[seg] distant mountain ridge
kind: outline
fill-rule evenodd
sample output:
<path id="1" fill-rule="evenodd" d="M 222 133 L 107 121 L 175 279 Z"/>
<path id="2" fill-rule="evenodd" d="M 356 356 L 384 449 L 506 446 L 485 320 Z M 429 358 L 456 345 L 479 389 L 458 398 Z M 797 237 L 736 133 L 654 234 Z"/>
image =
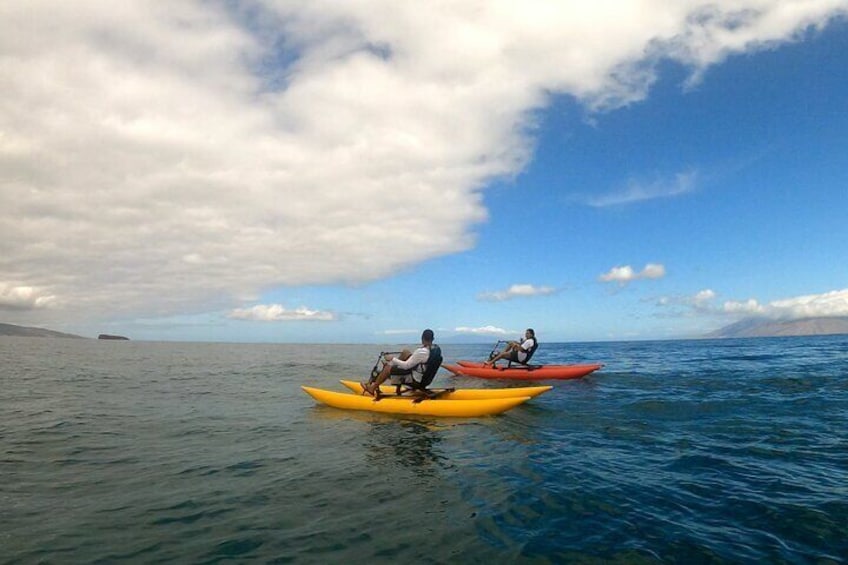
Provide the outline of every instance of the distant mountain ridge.
<path id="1" fill-rule="evenodd" d="M 772 320 L 757 318 L 751 318 L 732 324 L 710 333 L 705 337 L 714 338 L 799 336 L 848 334 L 848 317 L 816 317 L 794 320 Z"/>
<path id="2" fill-rule="evenodd" d="M 848 316 L 843 317 L 826 317 L 808 318 L 796 320 L 772 320 L 756 318 L 749 318 L 709 333 L 704 337 L 711 338 L 767 337 L 823 335 L 848 334 Z M 0 323 L 0 336 L 67 338 L 76 339 L 90 339 L 83 336 L 55 331 L 42 328 L 22 326 L 4 323 Z M 448 340 L 444 343 L 466 343 L 465 339 L 455 337 Z M 480 344 L 480 337 L 466 339 L 468 343 Z M 128 339 L 122 336 L 107 336 L 111 338 Z"/>
<path id="3" fill-rule="evenodd" d="M 41 328 L 21 326 L 10 324 L 0 323 L 0 336 L 38 337 L 66 338 L 79 339 L 88 339 L 82 336 L 55 331 Z"/>

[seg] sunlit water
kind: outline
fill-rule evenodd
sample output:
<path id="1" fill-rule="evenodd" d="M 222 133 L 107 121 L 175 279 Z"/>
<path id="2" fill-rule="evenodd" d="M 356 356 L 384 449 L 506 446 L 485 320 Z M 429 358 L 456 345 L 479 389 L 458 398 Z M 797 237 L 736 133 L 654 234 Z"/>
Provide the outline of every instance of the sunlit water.
<path id="1" fill-rule="evenodd" d="M 554 382 L 554 390 L 500 416 L 466 420 L 399 417 L 342 411 L 317 405 L 298 388 L 306 383 L 342 391 L 339 378 L 365 378 L 380 347 L 110 342 L 87 340 L 0 338 L 0 563 L 183 562 L 404 562 L 835 563 L 848 563 L 848 336 L 804 338 L 541 345 L 536 361 L 551 363 L 604 362 L 605 368 L 582 380 Z M 492 346 L 442 346 L 447 360 L 484 357 Z M 511 386 L 440 373 L 437 383 L 461 387 Z"/>

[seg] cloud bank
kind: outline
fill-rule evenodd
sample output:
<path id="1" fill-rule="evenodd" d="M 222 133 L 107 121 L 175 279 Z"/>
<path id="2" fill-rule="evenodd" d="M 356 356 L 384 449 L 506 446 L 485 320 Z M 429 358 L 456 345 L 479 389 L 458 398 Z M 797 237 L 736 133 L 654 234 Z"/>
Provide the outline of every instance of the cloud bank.
<path id="1" fill-rule="evenodd" d="M 729 300 L 716 304 L 717 293 L 709 289 L 705 289 L 690 297 L 663 297 L 657 302 L 660 307 L 688 307 L 690 312 L 705 314 L 728 316 L 738 318 L 752 317 L 779 320 L 794 320 L 819 317 L 841 317 L 848 316 L 848 289 L 836 290 L 818 294 L 805 295 L 777 300 L 763 304 L 754 298 L 743 300 Z"/>
<path id="2" fill-rule="evenodd" d="M 725 301 L 720 309 L 725 313 L 735 315 L 763 317 L 784 320 L 800 319 L 816 317 L 825 317 L 848 316 L 848 289 L 841 289 L 819 294 L 806 295 L 778 300 L 763 304 L 754 299 L 743 301 Z"/>
<path id="3" fill-rule="evenodd" d="M 165 316 L 227 309 L 256 301 L 260 290 L 276 286 L 368 282 L 433 257 L 459 252 L 474 246 L 474 227 L 487 218 L 480 193 L 493 178 L 518 174 L 532 152 L 533 114 L 555 95 L 571 95 L 591 110 L 615 108 L 644 98 L 655 78 L 655 63 L 669 58 L 690 66 L 693 77 L 732 54 L 768 48 L 846 12 L 846 2 L 823 0 L 745 0 L 709 3 L 645 1 L 559 5 L 547 2 L 457 2 L 428 6 L 384 1 L 320 2 L 5 2 L 0 10 L 0 284 L 0 304 L 27 311 L 49 306 L 72 317 Z M 437 199 L 441 205 L 420 210 L 411 203 L 418 199 Z M 245 317 L 276 316 L 267 310 L 235 310 Z M 375 222 L 375 210 L 394 209 L 391 219 Z"/>

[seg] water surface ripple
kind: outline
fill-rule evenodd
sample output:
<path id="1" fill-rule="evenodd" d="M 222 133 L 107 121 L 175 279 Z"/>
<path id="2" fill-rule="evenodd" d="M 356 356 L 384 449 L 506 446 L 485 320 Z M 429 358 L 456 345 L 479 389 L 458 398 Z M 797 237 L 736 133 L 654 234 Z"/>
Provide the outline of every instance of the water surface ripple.
<path id="1" fill-rule="evenodd" d="M 197 344 L 0 338 L 0 563 L 73 562 L 324 562 L 729 563 L 848 563 L 848 336 L 805 338 L 569 344 L 544 344 L 537 354 L 541 363 L 604 362 L 604 369 L 582 380 L 557 382 L 552 391 L 499 417 L 464 420 L 398 417 L 341 411 L 319 406 L 299 390 L 301 383 L 342 390 L 337 379 L 366 377 L 380 346 Z M 447 359 L 481 358 L 492 346 L 442 346 Z M 464 387 L 511 386 L 440 374 L 439 383 Z"/>

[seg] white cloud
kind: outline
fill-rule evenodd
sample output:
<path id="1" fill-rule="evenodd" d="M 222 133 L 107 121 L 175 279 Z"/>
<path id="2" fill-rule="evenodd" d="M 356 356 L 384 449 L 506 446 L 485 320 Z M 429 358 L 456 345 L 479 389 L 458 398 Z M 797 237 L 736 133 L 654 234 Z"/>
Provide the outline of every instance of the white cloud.
<path id="1" fill-rule="evenodd" d="M 698 308 L 707 306 L 716 298 L 717 294 L 712 289 L 704 289 L 691 296 L 665 296 L 658 299 L 657 304 L 661 306 L 678 305 L 688 305 Z"/>
<path id="2" fill-rule="evenodd" d="M 22 286 L 13 286 L 0 283 L 0 311 L 5 310 L 21 310 L 21 311 L 47 308 L 56 303 L 56 296 L 46 294 L 40 290 L 32 287 Z"/>
<path id="3" fill-rule="evenodd" d="M 304 307 L 300 307 L 293 310 L 290 310 L 279 304 L 272 304 L 268 305 L 258 305 L 248 308 L 241 308 L 232 310 L 228 317 L 239 320 L 262 321 L 278 322 L 281 321 L 332 321 L 336 320 L 336 315 L 331 312 L 314 310 Z"/>
<path id="4" fill-rule="evenodd" d="M 702 305 L 711 301 L 717 296 L 714 290 L 709 289 L 705 289 L 700 291 L 692 298 L 692 302 L 696 305 Z"/>
<path id="5" fill-rule="evenodd" d="M 744 316 L 760 316 L 765 314 L 765 308 L 755 299 L 750 299 L 743 301 L 725 301 L 719 312 L 726 314 Z"/>
<path id="6" fill-rule="evenodd" d="M 513 284 L 507 290 L 480 293 L 477 299 L 487 301 L 503 301 L 510 300 L 514 298 L 524 297 L 543 296 L 552 294 L 556 292 L 555 287 L 543 286 L 537 286 L 529 284 Z"/>
<path id="7" fill-rule="evenodd" d="M 666 273 L 664 265 L 660 264 L 648 263 L 641 272 L 636 272 L 630 265 L 613 267 L 610 271 L 599 276 L 600 282 L 616 282 L 623 286 L 635 280 L 644 279 L 658 279 L 664 277 Z"/>
<path id="8" fill-rule="evenodd" d="M 465 327 L 464 326 L 455 328 L 455 332 L 464 334 L 485 335 L 504 335 L 516 333 L 516 332 L 493 326 L 473 327 Z"/>
<path id="9" fill-rule="evenodd" d="M 473 247 L 475 226 L 487 218 L 480 191 L 492 178 L 519 173 L 531 157 L 532 115 L 555 94 L 571 95 L 592 109 L 613 108 L 644 98 L 655 77 L 654 64 L 670 56 L 698 71 L 735 53 L 769 47 L 847 10 L 844 2 L 755 0 L 710 4 L 660 1 L 572 3 L 456 2 L 432 6 L 384 1 L 254 3 L 249 10 L 225 2 L 5 2 L 0 9 L 0 91 L 0 282 L 58 297 L 68 316 L 167 316 L 220 310 L 271 286 L 371 281 L 430 258 Z M 375 210 L 395 210 L 391 220 L 375 221 Z M 441 205 L 421 208 L 411 203 L 423 198 Z"/>
<path id="10" fill-rule="evenodd" d="M 718 296 L 713 290 L 705 289 L 692 296 L 684 297 L 662 297 L 657 303 L 662 307 L 681 306 L 688 307 L 688 312 L 697 314 L 724 315 L 738 318 L 749 317 L 758 317 L 788 320 L 818 317 L 848 316 L 848 289 L 837 290 L 819 294 L 806 295 L 773 301 L 764 304 L 754 298 L 743 300 L 727 300 L 718 305 L 713 304 Z"/>
<path id="11" fill-rule="evenodd" d="M 743 301 L 726 301 L 722 306 L 722 311 L 728 314 L 739 315 L 760 316 L 777 319 L 800 319 L 814 317 L 848 316 L 848 289 L 842 289 L 819 294 L 806 295 L 773 301 L 766 304 L 761 304 L 754 298 Z"/>
<path id="12" fill-rule="evenodd" d="M 652 199 L 673 197 L 689 193 L 695 190 L 696 185 L 697 173 L 693 171 L 678 173 L 669 179 L 661 178 L 646 182 L 630 179 L 623 190 L 604 195 L 587 198 L 587 204 L 594 207 L 602 207 L 627 204 Z"/>
<path id="13" fill-rule="evenodd" d="M 666 275 L 665 268 L 662 264 L 647 264 L 642 271 L 639 276 L 640 278 L 655 279 L 663 278 Z"/>
<path id="14" fill-rule="evenodd" d="M 635 279 L 636 275 L 632 267 L 628 265 L 626 266 L 620 266 L 614 267 L 608 272 L 600 276 L 599 280 L 603 282 L 618 282 L 623 284 Z"/>

